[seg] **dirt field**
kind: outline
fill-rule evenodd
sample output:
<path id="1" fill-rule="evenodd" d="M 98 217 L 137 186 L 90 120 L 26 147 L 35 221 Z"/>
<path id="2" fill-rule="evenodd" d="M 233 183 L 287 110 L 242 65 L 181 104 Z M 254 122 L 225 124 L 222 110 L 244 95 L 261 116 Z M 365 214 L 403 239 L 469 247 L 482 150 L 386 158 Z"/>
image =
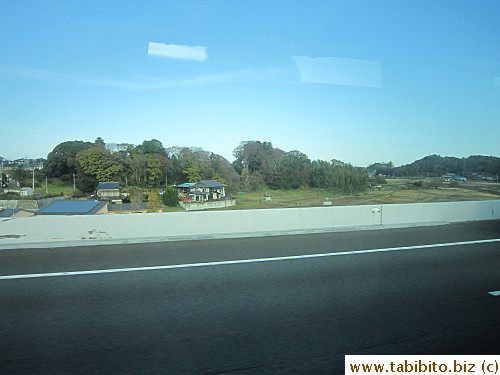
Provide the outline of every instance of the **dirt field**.
<path id="1" fill-rule="evenodd" d="M 234 195 L 237 202 L 236 206 L 224 209 L 257 209 L 303 207 L 321 207 L 325 201 L 330 201 L 335 206 L 381 204 L 414 203 L 460 201 L 493 200 L 500 199 L 500 183 L 490 183 L 474 182 L 460 183 L 458 187 L 450 187 L 450 184 L 443 183 L 437 188 L 425 187 L 429 183 L 424 180 L 422 188 L 412 185 L 418 181 L 400 180 L 389 180 L 388 184 L 380 185 L 356 196 L 334 194 L 323 189 L 275 190 L 271 190 L 246 193 L 239 193 Z"/>

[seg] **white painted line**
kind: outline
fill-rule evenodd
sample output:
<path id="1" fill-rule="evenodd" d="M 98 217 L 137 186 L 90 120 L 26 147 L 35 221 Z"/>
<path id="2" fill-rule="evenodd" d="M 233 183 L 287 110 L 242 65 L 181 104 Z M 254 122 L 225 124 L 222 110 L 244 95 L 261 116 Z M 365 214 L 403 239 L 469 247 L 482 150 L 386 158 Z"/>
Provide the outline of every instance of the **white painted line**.
<path id="1" fill-rule="evenodd" d="M 374 253 L 381 252 L 413 250 L 440 247 L 446 247 L 489 243 L 500 242 L 500 239 L 488 239 L 482 240 L 424 245 L 378 249 L 362 250 L 340 252 L 336 252 L 290 256 L 266 258 L 247 259 L 213 262 L 185 264 L 156 266 L 128 268 L 78 271 L 59 272 L 34 274 L 24 274 L 0 276 L 0 280 L 13 279 L 41 278 L 45 277 L 68 276 L 98 274 L 116 273 L 127 272 L 146 271 L 185 268 L 202 267 L 238 264 L 279 261 L 305 259 L 348 255 Z"/>
<path id="2" fill-rule="evenodd" d="M 494 296 L 500 296 L 500 291 L 494 291 L 490 292 L 487 292 L 490 294 Z"/>

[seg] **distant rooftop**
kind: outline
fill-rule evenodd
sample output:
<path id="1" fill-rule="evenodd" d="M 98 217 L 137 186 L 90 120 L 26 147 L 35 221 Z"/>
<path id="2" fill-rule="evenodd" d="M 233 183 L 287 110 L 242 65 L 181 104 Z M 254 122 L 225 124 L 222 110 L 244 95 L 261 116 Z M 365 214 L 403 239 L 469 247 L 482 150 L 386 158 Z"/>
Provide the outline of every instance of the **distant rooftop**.
<path id="1" fill-rule="evenodd" d="M 96 213 L 104 207 L 108 203 L 105 201 L 79 201 L 59 200 L 39 210 L 35 215 L 91 215 Z"/>
<path id="2" fill-rule="evenodd" d="M 99 182 L 97 188 L 98 189 L 118 189 L 120 188 L 120 184 L 117 182 Z"/>
<path id="3" fill-rule="evenodd" d="M 196 187 L 210 187 L 214 188 L 227 186 L 215 180 L 201 180 L 200 182 L 196 183 Z"/>

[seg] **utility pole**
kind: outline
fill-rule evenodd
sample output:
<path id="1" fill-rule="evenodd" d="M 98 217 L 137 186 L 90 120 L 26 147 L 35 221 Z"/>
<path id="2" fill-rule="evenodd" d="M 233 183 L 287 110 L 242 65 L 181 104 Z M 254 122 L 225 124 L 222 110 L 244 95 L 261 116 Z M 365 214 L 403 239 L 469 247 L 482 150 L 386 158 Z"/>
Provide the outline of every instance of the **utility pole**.
<path id="1" fill-rule="evenodd" d="M 48 194 L 48 178 L 46 175 L 46 185 L 45 183 L 46 190 L 46 194 Z"/>
<path id="2" fill-rule="evenodd" d="M 0 162 L 0 187 L 3 187 L 3 159 L 1 159 Z"/>
<path id="3" fill-rule="evenodd" d="M 75 173 L 73 173 L 73 190 L 75 193 L 76 189 L 76 184 Z"/>
<path id="4" fill-rule="evenodd" d="M 33 168 L 32 173 L 32 189 L 34 194 L 35 186 L 35 177 L 34 179 L 35 172 L 35 168 Z"/>

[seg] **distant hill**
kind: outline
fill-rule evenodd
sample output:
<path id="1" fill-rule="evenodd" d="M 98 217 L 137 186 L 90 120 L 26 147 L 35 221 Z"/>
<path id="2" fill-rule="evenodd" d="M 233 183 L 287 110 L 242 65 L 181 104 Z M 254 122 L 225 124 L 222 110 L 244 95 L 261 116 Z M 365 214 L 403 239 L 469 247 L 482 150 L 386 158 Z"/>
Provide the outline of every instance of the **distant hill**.
<path id="1" fill-rule="evenodd" d="M 392 162 L 386 163 L 375 163 L 367 167 L 368 171 L 372 173 L 387 175 L 398 177 L 439 177 L 447 174 L 451 174 L 463 176 L 467 178 L 483 178 L 492 177 L 496 178 L 500 173 L 500 157 L 475 155 L 465 158 L 461 158 L 436 155 L 430 155 L 408 164 L 397 167 L 393 166 Z"/>

